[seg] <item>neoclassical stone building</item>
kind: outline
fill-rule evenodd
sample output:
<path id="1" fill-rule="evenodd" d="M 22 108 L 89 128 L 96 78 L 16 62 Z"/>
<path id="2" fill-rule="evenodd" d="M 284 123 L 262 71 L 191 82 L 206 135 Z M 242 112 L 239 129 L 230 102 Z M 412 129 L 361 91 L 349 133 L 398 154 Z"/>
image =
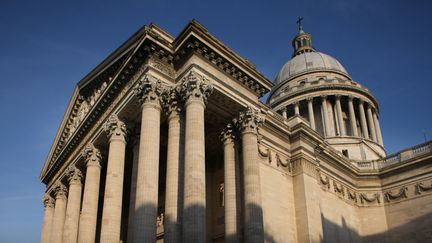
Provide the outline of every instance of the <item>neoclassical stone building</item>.
<path id="1" fill-rule="evenodd" d="M 385 151 L 379 121 L 380 113 L 378 101 L 368 89 L 354 80 L 337 60 L 313 48 L 311 35 L 301 29 L 293 41 L 294 55 L 282 68 L 274 83 L 257 71 L 256 67 L 223 44 L 198 22 L 192 21 L 176 38 L 154 24 L 142 28 L 78 83 L 57 134 L 40 177 L 46 188 L 44 198 L 45 212 L 41 239 L 42 243 L 141 242 L 398 242 L 432 241 L 432 143 L 425 143 L 388 156 Z M 267 104 L 260 101 L 260 97 L 269 92 Z"/>

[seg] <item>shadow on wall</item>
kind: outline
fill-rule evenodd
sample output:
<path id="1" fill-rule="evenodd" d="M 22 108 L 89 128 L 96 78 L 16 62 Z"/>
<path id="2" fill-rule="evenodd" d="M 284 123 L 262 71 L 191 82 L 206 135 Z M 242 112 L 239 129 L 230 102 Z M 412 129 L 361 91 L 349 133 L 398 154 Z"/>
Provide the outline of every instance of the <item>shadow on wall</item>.
<path id="1" fill-rule="evenodd" d="M 423 216 L 419 217 L 399 226 L 382 233 L 364 236 L 359 235 L 356 229 L 350 228 L 346 223 L 345 219 L 342 217 L 342 226 L 336 224 L 327 219 L 321 214 L 323 232 L 323 236 L 321 242 L 325 243 L 342 242 L 363 242 L 370 243 L 399 242 L 409 243 L 420 242 L 432 242 L 432 228 L 430 227 L 432 224 L 432 212 Z"/>

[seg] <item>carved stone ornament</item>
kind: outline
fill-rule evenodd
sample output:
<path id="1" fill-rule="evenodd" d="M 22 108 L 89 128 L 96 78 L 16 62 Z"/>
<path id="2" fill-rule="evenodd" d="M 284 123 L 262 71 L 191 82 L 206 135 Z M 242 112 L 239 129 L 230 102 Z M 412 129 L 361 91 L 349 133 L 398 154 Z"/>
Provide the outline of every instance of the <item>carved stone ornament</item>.
<path id="1" fill-rule="evenodd" d="M 415 190 L 416 194 L 420 195 L 420 193 L 421 195 L 423 191 L 424 192 L 432 190 L 432 183 L 431 186 L 427 186 L 425 185 L 421 182 L 417 183 L 415 186 Z"/>
<path id="2" fill-rule="evenodd" d="M 276 159 L 278 168 L 280 166 L 285 167 L 289 169 L 290 172 L 292 168 L 291 167 L 290 159 L 288 158 L 284 160 L 278 155 L 280 154 L 276 154 Z"/>
<path id="3" fill-rule="evenodd" d="M 163 102 L 165 110 L 166 108 L 167 114 L 168 116 L 174 113 L 179 114 L 181 113 L 181 108 L 180 99 L 178 91 L 176 87 L 172 87 L 164 93 L 163 98 Z"/>
<path id="4" fill-rule="evenodd" d="M 68 168 L 66 174 L 67 172 L 68 180 L 69 184 L 81 184 L 82 182 L 83 175 L 81 171 L 77 168 L 74 166 L 72 166 Z"/>
<path id="5" fill-rule="evenodd" d="M 272 162 L 271 150 L 268 148 L 264 148 L 264 146 L 259 145 L 258 148 L 259 155 L 263 157 L 264 158 L 268 158 L 268 163 L 271 164 Z"/>
<path id="6" fill-rule="evenodd" d="M 258 111 L 254 110 L 253 108 L 248 106 L 244 111 L 240 112 L 238 118 L 233 120 L 233 122 L 238 128 L 241 132 L 252 132 L 257 134 L 258 130 L 257 130 L 259 126 L 263 124 L 264 120 L 263 118 L 258 115 Z"/>
<path id="7" fill-rule="evenodd" d="M 350 191 L 352 190 L 347 189 L 348 199 L 349 199 L 357 203 L 357 193 L 354 191 Z"/>
<path id="8" fill-rule="evenodd" d="M 127 132 L 126 126 L 125 123 L 120 120 L 116 114 L 112 114 L 108 119 L 104 125 L 103 130 L 108 134 L 108 138 L 113 138 L 113 136 L 118 137 L 122 137 L 126 138 Z"/>
<path id="9" fill-rule="evenodd" d="M 333 184 L 334 192 L 343 195 L 341 196 L 345 196 L 345 190 L 343 185 L 341 184 L 338 185 L 335 180 L 334 182 L 333 180 Z"/>
<path id="10" fill-rule="evenodd" d="M 183 97 L 186 102 L 191 99 L 195 99 L 202 100 L 205 104 L 208 98 L 213 92 L 213 87 L 205 76 L 200 75 L 193 71 L 190 71 L 188 75 L 182 79 L 180 85 L 176 87 L 179 94 Z"/>
<path id="11" fill-rule="evenodd" d="M 162 81 L 152 76 L 148 75 L 144 75 L 138 82 L 138 84 L 134 89 L 134 93 L 138 98 L 141 104 L 143 104 L 149 102 L 155 103 L 160 105 L 162 98 L 161 96 L 164 90 L 162 86 Z"/>
<path id="12" fill-rule="evenodd" d="M 87 166 L 93 165 L 100 166 L 100 162 L 102 158 L 100 151 L 91 143 L 88 143 L 84 148 L 81 153 L 82 157 L 85 159 Z"/>
<path id="13" fill-rule="evenodd" d="M 379 204 L 381 202 L 379 193 L 375 193 L 370 196 L 369 196 L 365 193 L 360 193 L 360 195 L 359 196 L 362 204 L 367 203 L 371 203 L 375 202 Z"/>
<path id="14" fill-rule="evenodd" d="M 44 206 L 45 207 L 54 207 L 55 203 L 55 201 L 51 196 L 46 194 L 43 198 L 43 201 L 42 199 Z"/>
<path id="15" fill-rule="evenodd" d="M 330 181 L 329 177 L 324 175 L 321 173 L 319 173 L 319 180 L 322 185 L 326 187 L 328 188 L 326 189 L 330 189 Z"/>
<path id="16" fill-rule="evenodd" d="M 219 137 L 223 143 L 232 143 L 235 138 L 234 130 L 233 130 L 234 128 L 232 123 L 228 123 L 224 129 L 221 132 L 219 136 Z"/>
<path id="17" fill-rule="evenodd" d="M 67 193 L 68 191 L 66 186 L 59 182 L 57 182 L 54 186 L 54 192 L 56 199 L 59 198 L 65 198 L 67 197 Z"/>
<path id="18" fill-rule="evenodd" d="M 384 193 L 384 197 L 386 202 L 389 202 L 393 200 L 397 200 L 403 198 L 407 198 L 407 192 L 408 188 L 405 186 L 403 186 L 398 192 L 394 193 L 390 191 L 388 191 Z"/>

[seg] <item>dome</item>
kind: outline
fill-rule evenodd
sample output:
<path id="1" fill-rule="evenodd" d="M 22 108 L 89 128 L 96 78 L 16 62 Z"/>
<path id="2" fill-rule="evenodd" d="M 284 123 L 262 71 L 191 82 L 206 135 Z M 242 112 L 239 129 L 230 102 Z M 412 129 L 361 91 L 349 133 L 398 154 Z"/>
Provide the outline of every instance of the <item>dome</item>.
<path id="1" fill-rule="evenodd" d="M 276 86 L 280 83 L 291 79 L 299 75 L 307 72 L 318 71 L 331 71 L 341 73 L 349 78 L 349 75 L 344 67 L 334 58 L 326 54 L 319 52 L 305 52 L 295 56 L 284 65 L 278 75 L 275 81 Z"/>

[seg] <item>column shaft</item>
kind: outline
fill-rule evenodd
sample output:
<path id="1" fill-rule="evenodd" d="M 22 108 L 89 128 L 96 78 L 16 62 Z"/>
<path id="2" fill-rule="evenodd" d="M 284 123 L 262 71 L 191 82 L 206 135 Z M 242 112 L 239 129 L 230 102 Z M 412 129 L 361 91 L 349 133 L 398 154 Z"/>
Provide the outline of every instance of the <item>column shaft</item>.
<path id="1" fill-rule="evenodd" d="M 134 222 L 135 210 L 136 193 L 137 183 L 137 170 L 139 154 L 139 133 L 138 135 L 136 134 L 134 138 L 133 157 L 132 168 L 131 183 L 130 196 L 129 205 L 128 224 L 127 237 L 128 241 L 132 241 L 133 239 Z"/>
<path id="2" fill-rule="evenodd" d="M 315 130 L 316 130 L 315 120 L 313 106 L 313 98 L 309 98 L 311 99 L 308 99 L 308 111 L 309 121 L 312 129 Z"/>
<path id="3" fill-rule="evenodd" d="M 299 102 L 295 102 L 297 103 L 294 103 L 294 111 L 295 115 L 300 115 L 299 104 Z"/>
<path id="4" fill-rule="evenodd" d="M 158 201 L 159 152 L 160 140 L 160 113 L 161 109 L 159 103 L 155 102 L 144 102 L 142 112 L 139 157 L 138 163 L 136 196 L 135 207 L 134 225 L 133 242 L 156 242 L 156 224 Z"/>
<path id="5" fill-rule="evenodd" d="M 50 196 L 46 196 L 44 200 L 44 204 L 45 208 L 43 224 L 42 228 L 41 239 L 40 243 L 50 243 L 50 238 L 52 230 L 52 224 L 54 213 L 54 201 Z"/>
<path id="6" fill-rule="evenodd" d="M 232 243 L 239 242 L 239 238 L 238 234 L 239 232 L 237 228 L 238 224 L 237 219 L 237 206 L 236 175 L 235 146 L 233 140 L 231 136 L 230 131 L 226 131 L 223 135 L 224 149 L 224 202 L 225 228 L 225 243 Z"/>
<path id="7" fill-rule="evenodd" d="M 322 98 L 322 109 L 324 126 L 324 133 L 326 137 L 331 136 L 330 120 L 328 112 L 327 98 L 328 97 L 324 96 Z"/>
<path id="8" fill-rule="evenodd" d="M 372 114 L 371 107 L 369 104 L 367 107 L 367 115 L 369 127 L 370 128 L 371 138 L 373 141 L 378 142 L 376 134 L 375 126 Z"/>
<path id="9" fill-rule="evenodd" d="M 282 110 L 282 115 L 286 120 L 287 118 L 287 109 L 285 106 Z"/>
<path id="10" fill-rule="evenodd" d="M 65 225 L 64 226 L 63 243 L 77 243 L 78 233 L 79 220 L 81 204 L 82 185 L 81 180 L 82 176 L 80 171 L 76 170 L 72 174 L 69 179 L 69 194 L 67 202 L 66 215 Z"/>
<path id="11" fill-rule="evenodd" d="M 363 136 L 364 138 L 369 139 L 369 133 L 367 124 L 366 119 L 364 108 L 363 101 L 360 100 L 359 104 L 359 108 L 360 118 L 361 125 Z"/>
<path id="12" fill-rule="evenodd" d="M 183 220 L 182 228 L 183 242 L 206 242 L 206 194 L 205 171 L 205 144 L 204 121 L 204 113 L 205 105 L 203 101 L 192 97 L 186 102 L 185 109 L 186 109 L 185 134 L 185 160 L 184 197 Z"/>
<path id="13" fill-rule="evenodd" d="M 378 143 L 381 145 L 383 145 L 382 133 L 381 132 L 379 121 L 376 113 L 374 111 L 373 113 L 373 118 L 374 122 L 377 135 Z"/>
<path id="14" fill-rule="evenodd" d="M 346 132 L 345 125 L 343 119 L 342 109 L 340 100 L 340 96 L 336 96 L 336 108 L 338 121 L 340 132 L 340 136 L 346 136 Z"/>
<path id="15" fill-rule="evenodd" d="M 105 125 L 105 131 L 109 133 L 109 147 L 107 167 L 106 180 L 102 216 L 101 238 L 100 241 L 106 243 L 118 243 L 120 240 L 121 218 L 122 208 L 123 188 L 124 172 L 125 154 L 126 142 L 125 138 L 126 130 L 124 123 L 119 120 L 116 115 L 110 117 Z"/>
<path id="16" fill-rule="evenodd" d="M 351 97 L 350 96 L 348 100 L 349 116 L 350 124 L 351 126 L 352 136 L 358 137 L 358 133 L 356 119 L 353 103 L 353 98 Z"/>
<path id="17" fill-rule="evenodd" d="M 181 147 L 182 124 L 183 120 L 180 116 L 176 110 L 170 112 L 168 119 L 168 136 L 167 159 L 166 190 L 165 195 L 164 228 L 164 242 L 171 243 L 179 242 L 181 240 L 180 235 L 180 226 L 181 226 L 179 218 L 179 199 L 181 195 L 179 195 L 180 181 L 180 162 L 183 158 L 184 155 L 181 151 L 180 145 Z"/>
<path id="18" fill-rule="evenodd" d="M 54 211 L 54 215 L 52 223 L 52 228 L 50 240 L 51 243 L 62 242 L 64 224 L 65 222 L 66 211 L 67 199 L 66 194 L 67 190 L 65 186 L 62 185 L 57 188 L 56 193 L 55 206 Z"/>
<path id="19" fill-rule="evenodd" d="M 83 197 L 82 208 L 80 217 L 78 239 L 78 243 L 90 243 L 95 242 L 96 233 L 97 217 L 98 209 L 99 193 L 100 181 L 101 169 L 100 162 L 101 156 L 99 151 L 92 144 L 87 145 L 82 154 L 86 158 L 87 164 L 85 179 L 85 183 Z"/>

